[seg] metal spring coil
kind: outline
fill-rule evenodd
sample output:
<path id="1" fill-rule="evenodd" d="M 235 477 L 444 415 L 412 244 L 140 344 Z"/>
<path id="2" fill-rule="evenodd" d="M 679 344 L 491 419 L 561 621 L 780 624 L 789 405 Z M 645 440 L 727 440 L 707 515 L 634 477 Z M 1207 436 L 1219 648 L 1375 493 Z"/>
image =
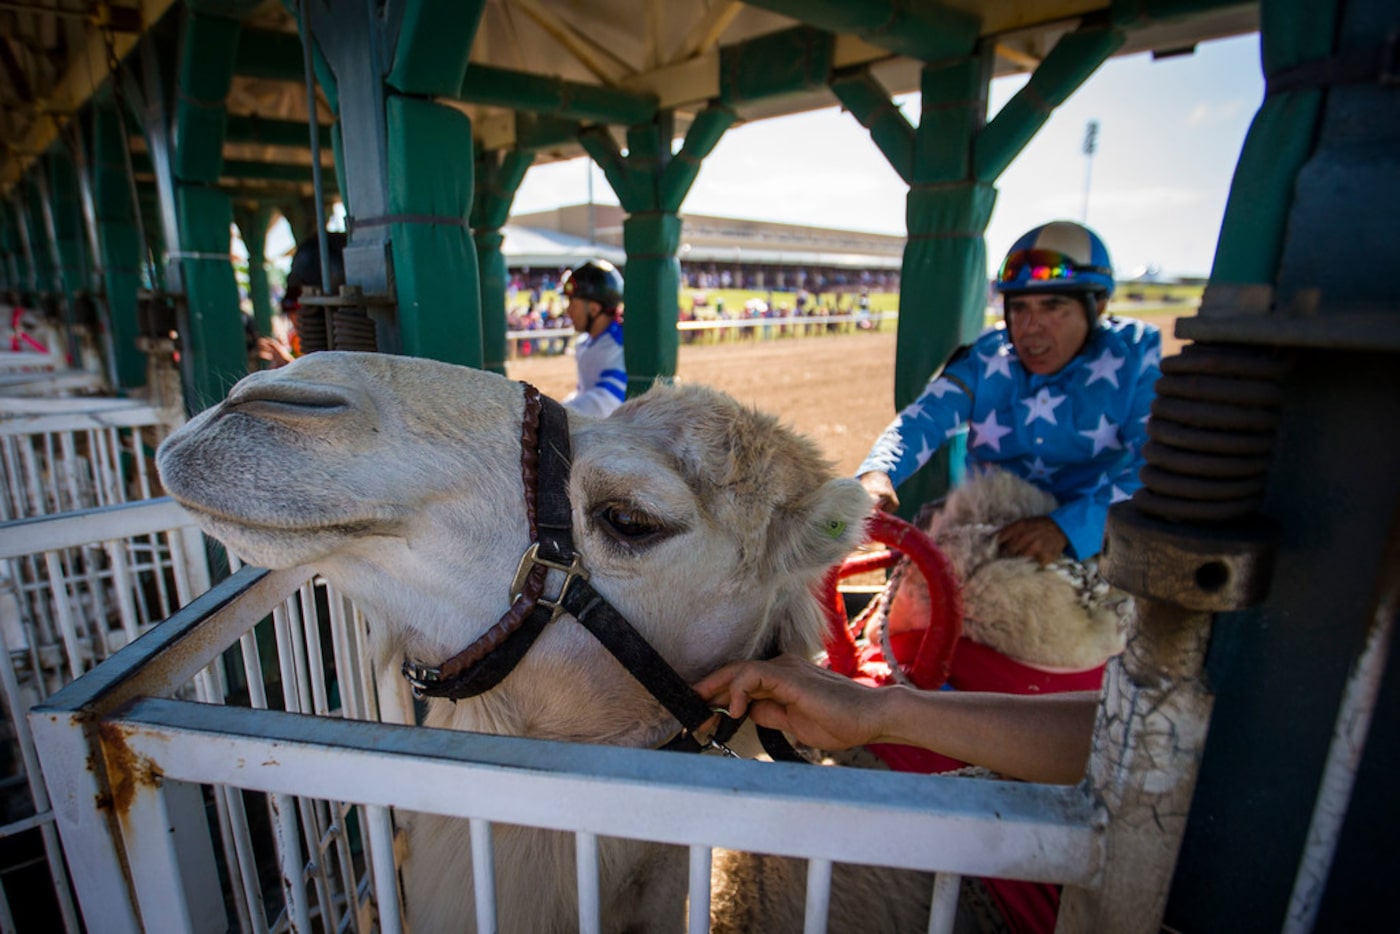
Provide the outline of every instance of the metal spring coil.
<path id="1" fill-rule="evenodd" d="M 1288 367 L 1289 359 L 1259 348 L 1210 344 L 1190 344 L 1178 355 L 1164 359 L 1147 428 L 1148 440 L 1143 449 L 1142 487 L 1133 495 L 1133 503 L 1142 511 L 1170 521 L 1219 522 L 1240 518 L 1257 510 L 1263 499 L 1282 395 L 1280 382 Z"/>
<path id="2" fill-rule="evenodd" d="M 298 313 L 297 328 L 302 354 L 306 354 L 330 349 L 325 309 L 303 305 Z"/>
<path id="3" fill-rule="evenodd" d="M 332 326 L 334 349 L 341 351 L 374 352 L 378 351 L 375 323 L 362 308 L 347 307 L 334 309 L 332 313 Z"/>

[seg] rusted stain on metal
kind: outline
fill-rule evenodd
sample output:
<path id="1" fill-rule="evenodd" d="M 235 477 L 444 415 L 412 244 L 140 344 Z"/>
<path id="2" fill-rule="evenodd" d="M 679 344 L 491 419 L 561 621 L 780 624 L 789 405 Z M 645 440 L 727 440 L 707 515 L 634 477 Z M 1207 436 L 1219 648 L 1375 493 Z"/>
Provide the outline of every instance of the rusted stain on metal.
<path id="1" fill-rule="evenodd" d="M 110 810 L 120 818 L 128 812 L 139 790 L 144 787 L 158 788 L 164 775 L 157 762 L 134 752 L 126 742 L 127 731 L 118 725 L 110 723 L 102 723 L 97 726 L 105 762 L 108 790 L 105 794 L 99 796 L 98 807 Z"/>

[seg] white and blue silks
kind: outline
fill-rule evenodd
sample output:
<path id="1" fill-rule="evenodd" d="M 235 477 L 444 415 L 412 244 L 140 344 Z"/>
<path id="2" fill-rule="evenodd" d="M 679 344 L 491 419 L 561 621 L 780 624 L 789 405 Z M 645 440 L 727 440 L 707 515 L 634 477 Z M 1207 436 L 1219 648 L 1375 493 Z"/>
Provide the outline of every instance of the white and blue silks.
<path id="1" fill-rule="evenodd" d="M 606 417 L 626 399 L 627 386 L 622 325 L 614 320 L 599 336 L 580 335 L 575 342 L 575 353 L 578 381 L 577 388 L 562 401 L 564 405 L 583 414 Z"/>
<path id="2" fill-rule="evenodd" d="M 966 431 L 968 469 L 996 465 L 1051 492 L 1061 504 L 1050 515 L 1068 538 L 1070 554 L 1082 560 L 1100 552 L 1109 504 L 1128 498 L 1140 485 L 1141 454 L 1155 383 L 1160 374 L 1161 344 L 1159 329 L 1132 319 L 1099 319 L 1081 351 L 1057 373 L 1037 376 L 1023 368 L 1004 328 L 997 326 L 983 333 L 972 345 L 959 349 L 913 403 L 901 411 L 877 440 L 856 476 L 872 471 L 886 472 L 897 487 L 924 464 L 946 441 Z"/>

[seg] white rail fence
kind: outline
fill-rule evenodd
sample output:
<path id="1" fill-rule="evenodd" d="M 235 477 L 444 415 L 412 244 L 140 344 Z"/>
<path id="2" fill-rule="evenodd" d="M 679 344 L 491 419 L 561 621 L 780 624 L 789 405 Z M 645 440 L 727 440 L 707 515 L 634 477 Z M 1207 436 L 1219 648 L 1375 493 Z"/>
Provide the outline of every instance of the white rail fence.
<path id="1" fill-rule="evenodd" d="M 1103 861 L 1103 827 L 1088 789 L 721 760 L 670 753 L 561 744 L 409 727 L 411 708 L 397 674 L 379 681 L 367 659 L 365 620 L 343 599 L 316 582 L 311 569 L 277 572 L 245 568 L 90 674 L 52 697 L 30 716 L 85 917 L 102 917 L 104 930 L 200 930 L 226 922 L 243 930 L 401 928 L 392 817 L 395 807 L 469 819 L 476 871 L 477 930 L 495 930 L 490 834 L 496 822 L 545 828 L 576 834 L 580 931 L 599 930 L 598 836 L 676 843 L 690 851 L 690 930 L 707 931 L 711 850 L 715 847 L 792 856 L 809 861 L 806 930 L 824 930 L 833 862 L 891 866 L 939 873 L 928 930 L 950 931 L 960 873 L 1092 886 Z M 215 805 L 209 822 L 176 828 L 176 803 L 200 798 Z M 255 638 L 254 628 L 271 614 L 276 639 Z M 280 692 L 260 677 L 275 670 Z M 240 670 L 247 688 L 230 688 Z M 178 699 L 193 684 L 195 699 Z"/>
<path id="2" fill-rule="evenodd" d="M 0 747 L 7 755 L 0 835 L 10 853 L 24 851 L 22 834 L 38 831 L 53 888 L 54 907 L 66 930 L 77 931 L 77 915 L 26 715 L 29 709 L 104 660 L 210 586 L 200 530 L 167 498 L 0 523 L 0 566 L 10 573 L 0 581 L 0 689 L 4 703 L 4 720 L 0 724 Z M 10 854 L 0 870 L 8 877 L 0 891 L 0 923 L 6 931 L 17 929 L 10 903 L 17 890 L 27 908 L 46 900 L 12 874 L 18 865 Z"/>
<path id="3" fill-rule="evenodd" d="M 733 338 L 807 336 L 816 336 L 832 330 L 879 329 L 884 321 L 898 321 L 898 312 L 877 312 L 866 314 L 708 319 L 700 319 L 677 322 L 676 328 L 687 342 L 708 335 L 717 341 Z M 578 334 L 570 327 L 529 330 L 509 330 L 505 336 L 512 359 L 522 356 L 521 344 L 529 342 L 547 345 L 536 353 L 563 353 Z"/>

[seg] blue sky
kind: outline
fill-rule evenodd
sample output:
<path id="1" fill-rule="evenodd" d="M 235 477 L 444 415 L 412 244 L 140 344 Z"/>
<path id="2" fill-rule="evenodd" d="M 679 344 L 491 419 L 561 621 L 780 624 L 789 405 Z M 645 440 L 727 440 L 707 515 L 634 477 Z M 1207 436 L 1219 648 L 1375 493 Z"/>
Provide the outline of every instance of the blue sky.
<path id="1" fill-rule="evenodd" d="M 989 261 L 995 264 L 1018 235 L 1036 224 L 1058 218 L 1080 220 L 1085 204 L 1086 159 L 1081 150 L 1087 122 L 1099 121 L 1098 148 L 1089 173 L 1088 223 L 1105 238 L 1121 277 L 1151 264 L 1170 276 L 1208 274 L 1234 166 L 1251 120 L 1263 96 L 1256 35 L 1202 44 L 1193 55 L 1154 61 L 1146 54 L 1111 59 L 1061 107 L 1000 179 L 998 200 L 987 232 Z M 689 212 L 903 234 L 905 187 L 852 116 L 835 107 L 805 114 L 753 122 L 730 130 L 707 159 L 682 209 Z M 583 159 L 532 167 L 518 192 L 514 210 L 523 213 L 587 200 L 587 164 Z M 1021 76 L 994 81 L 989 108 L 994 113 L 1026 80 Z M 594 198 L 600 202 L 617 203 L 601 173 L 594 169 Z M 898 98 L 911 122 L 918 122 L 918 97 Z"/>

